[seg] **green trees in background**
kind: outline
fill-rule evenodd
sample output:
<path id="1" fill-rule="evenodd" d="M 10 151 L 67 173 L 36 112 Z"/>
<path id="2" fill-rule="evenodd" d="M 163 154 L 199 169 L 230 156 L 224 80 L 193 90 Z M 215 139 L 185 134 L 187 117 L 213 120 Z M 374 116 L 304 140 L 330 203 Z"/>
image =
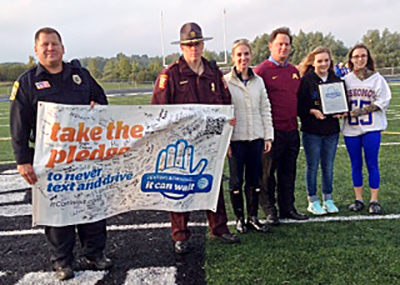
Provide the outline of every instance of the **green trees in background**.
<path id="1" fill-rule="evenodd" d="M 397 32 L 392 33 L 386 28 L 381 34 L 378 30 L 370 30 L 363 36 L 362 41 L 371 51 L 374 56 L 375 64 L 379 67 L 396 67 L 400 66 L 400 34 Z"/>
<path id="2" fill-rule="evenodd" d="M 348 48 L 344 46 L 343 42 L 335 39 L 335 37 L 331 34 L 325 35 L 320 32 L 311 32 L 307 34 L 300 30 L 299 34 L 293 36 L 293 48 L 292 55 L 290 61 L 294 64 L 299 64 L 306 55 L 318 46 L 322 45 L 331 49 L 333 53 L 335 62 L 344 61 L 346 58 L 348 52 Z M 270 54 L 269 47 L 268 47 L 270 34 L 264 34 L 259 36 L 252 42 L 253 54 L 253 64 L 256 65 L 261 63 L 265 60 L 269 58 Z"/>
<path id="3" fill-rule="evenodd" d="M 110 58 L 96 57 L 86 58 L 80 59 L 82 66 L 86 67 L 96 79 L 109 82 L 132 82 L 136 83 L 149 82 L 154 82 L 159 74 L 163 69 L 161 56 L 149 57 L 146 55 L 136 55 L 128 56 L 122 53 L 118 53 L 115 57 Z M 370 48 L 375 60 L 377 67 L 396 67 L 400 66 L 400 34 L 397 32 L 392 33 L 386 28 L 381 32 L 378 30 L 370 30 L 362 37 L 360 42 L 364 43 Z M 293 51 L 290 61 L 294 64 L 299 64 L 304 57 L 317 46 L 322 45 L 328 47 L 332 50 L 335 63 L 347 61 L 347 54 L 349 50 L 342 41 L 337 39 L 330 33 L 326 35 L 320 32 L 314 32 L 306 33 L 301 30 L 298 34 L 293 36 Z M 17 63 L 8 63 L 0 64 L 0 81 L 13 81 L 22 73 L 36 65 L 34 57 L 30 56 L 27 64 Z M 255 38 L 251 44 L 253 48 L 253 64 L 257 65 L 267 59 L 270 55 L 268 46 L 269 42 L 269 34 L 266 33 Z M 218 52 L 205 50 L 204 57 L 209 60 L 224 61 L 224 52 Z M 169 65 L 176 61 L 179 57 L 179 53 L 174 53 L 166 56 L 166 64 Z M 230 66 L 231 62 L 230 51 L 229 49 L 228 63 Z"/>

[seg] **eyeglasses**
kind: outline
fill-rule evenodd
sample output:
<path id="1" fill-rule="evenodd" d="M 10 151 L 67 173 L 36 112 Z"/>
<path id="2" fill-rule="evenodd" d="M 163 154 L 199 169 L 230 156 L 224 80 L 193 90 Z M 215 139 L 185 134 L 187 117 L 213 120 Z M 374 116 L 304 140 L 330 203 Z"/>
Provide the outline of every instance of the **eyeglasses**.
<path id="1" fill-rule="evenodd" d="M 365 54 L 361 55 L 352 56 L 352 59 L 358 60 L 361 59 L 365 59 L 369 56 Z"/>

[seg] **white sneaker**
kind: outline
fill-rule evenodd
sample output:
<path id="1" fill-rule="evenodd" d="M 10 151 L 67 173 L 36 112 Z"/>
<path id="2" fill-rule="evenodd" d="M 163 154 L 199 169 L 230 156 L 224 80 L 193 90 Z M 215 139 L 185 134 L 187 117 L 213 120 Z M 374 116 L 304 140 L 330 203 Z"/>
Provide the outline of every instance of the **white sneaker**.
<path id="1" fill-rule="evenodd" d="M 333 200 L 328 200 L 324 201 L 323 205 L 323 209 L 327 211 L 329 213 L 338 213 L 339 211 L 339 210 L 335 204 L 334 204 Z"/>
<path id="2" fill-rule="evenodd" d="M 322 215 L 327 214 L 326 210 L 324 210 L 321 206 L 320 202 L 318 201 L 314 201 L 316 202 L 310 202 L 308 207 L 307 210 L 309 212 L 315 215 Z"/>

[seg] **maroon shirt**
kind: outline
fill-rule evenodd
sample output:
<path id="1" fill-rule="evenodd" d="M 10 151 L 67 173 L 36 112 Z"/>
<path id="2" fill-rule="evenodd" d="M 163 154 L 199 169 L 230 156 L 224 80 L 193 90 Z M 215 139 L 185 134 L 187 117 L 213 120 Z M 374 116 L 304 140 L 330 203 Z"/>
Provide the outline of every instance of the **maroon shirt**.
<path id="1" fill-rule="evenodd" d="M 156 83 L 151 104 L 205 104 L 216 105 L 231 104 L 231 96 L 223 80 L 223 76 L 218 67 L 213 65 L 202 57 L 204 72 L 200 75 L 196 74 L 188 65 L 182 56 L 177 62 L 170 66 L 161 73 Z"/>
<path id="2" fill-rule="evenodd" d="M 298 102 L 297 95 L 300 84 L 300 78 L 298 70 L 292 65 L 288 64 L 284 66 L 278 66 L 274 63 L 268 60 L 266 60 L 254 70 L 264 81 L 270 101 L 272 109 L 272 116 L 274 125 L 274 129 L 281 131 L 292 131 L 298 129 L 297 116 L 297 106 Z"/>

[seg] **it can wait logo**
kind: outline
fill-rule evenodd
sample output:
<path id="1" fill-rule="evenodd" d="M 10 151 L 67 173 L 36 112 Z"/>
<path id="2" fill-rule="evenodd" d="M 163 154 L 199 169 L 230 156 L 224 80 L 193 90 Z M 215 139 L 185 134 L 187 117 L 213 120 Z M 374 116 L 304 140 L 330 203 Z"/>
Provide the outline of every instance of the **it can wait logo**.
<path id="1" fill-rule="evenodd" d="M 208 174 L 203 174 L 208 164 L 208 160 L 203 158 L 195 165 L 195 147 L 191 145 L 185 140 L 179 140 L 174 144 L 168 145 L 165 149 L 160 151 L 157 159 L 155 173 L 148 173 L 142 176 L 141 189 L 144 192 L 161 193 L 164 197 L 175 200 L 183 199 L 191 194 L 202 193 L 207 193 L 211 191 L 213 180 L 213 176 Z"/>

